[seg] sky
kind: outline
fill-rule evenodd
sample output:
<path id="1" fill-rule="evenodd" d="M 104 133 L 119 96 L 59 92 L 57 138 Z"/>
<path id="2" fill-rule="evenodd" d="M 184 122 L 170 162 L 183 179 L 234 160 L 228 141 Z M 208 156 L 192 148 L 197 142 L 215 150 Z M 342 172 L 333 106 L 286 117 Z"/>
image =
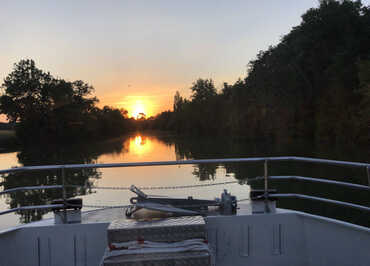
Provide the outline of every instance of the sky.
<path id="1" fill-rule="evenodd" d="M 248 62 L 254 59 L 258 52 L 278 43 L 280 38 L 301 22 L 301 15 L 310 8 L 318 6 L 318 0 L 284 0 L 202 1 L 196 0 L 178 1 L 174 0 L 132 1 L 95 0 L 85 1 L 39 1 L 35 0 L 15 1 L 2 0 L 0 4 L 0 82 L 12 71 L 13 64 L 22 59 L 33 59 L 38 67 L 56 76 L 70 81 L 82 80 L 94 86 L 96 95 L 100 100 L 99 106 L 107 105 L 127 109 L 134 117 L 140 110 L 150 116 L 172 108 L 174 94 L 178 90 L 183 96 L 189 97 L 191 84 L 198 78 L 212 78 L 219 89 L 224 82 L 233 83 L 239 78 L 245 78 Z"/>

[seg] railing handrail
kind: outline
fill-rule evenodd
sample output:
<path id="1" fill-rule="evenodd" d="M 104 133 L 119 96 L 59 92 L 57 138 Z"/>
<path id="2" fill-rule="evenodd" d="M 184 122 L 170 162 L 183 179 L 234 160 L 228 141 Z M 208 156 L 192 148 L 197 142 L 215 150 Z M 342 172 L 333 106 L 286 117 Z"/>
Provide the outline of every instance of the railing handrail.
<path id="1" fill-rule="evenodd" d="M 268 176 L 269 180 L 291 180 L 304 181 L 320 183 L 326 184 L 330 184 L 348 187 L 356 189 L 369 190 L 370 190 L 370 186 L 347 182 L 333 180 L 321 178 L 317 178 L 301 176 L 289 175 L 281 175 L 279 176 Z M 256 181 L 260 181 L 264 180 L 264 176 L 259 176 L 257 177 L 251 178 L 247 178 L 247 181 L 250 182 Z"/>
<path id="2" fill-rule="evenodd" d="M 50 209 L 57 208 L 62 208 L 66 206 L 63 204 L 49 204 L 47 205 L 38 205 L 24 206 L 18 207 L 11 209 L 9 209 L 4 211 L 0 211 L 0 215 L 2 215 L 10 213 L 19 211 L 32 210 Z"/>
<path id="3" fill-rule="evenodd" d="M 31 186 L 17 187 L 8 189 L 1 191 L 0 190 L 0 195 L 8 193 L 13 193 L 19 191 L 37 190 L 54 189 L 62 189 L 63 187 L 63 185 L 42 185 L 40 186 Z"/>
<path id="4" fill-rule="evenodd" d="M 55 165 L 31 166 L 17 167 L 8 169 L 0 170 L 0 174 L 4 174 L 8 173 L 47 170 L 62 170 L 63 181 L 63 185 L 39 186 L 34 186 L 13 188 L 0 192 L 2 194 L 24 190 L 47 189 L 63 189 L 63 194 L 64 204 L 54 205 L 28 206 L 24 206 L 0 212 L 0 215 L 16 211 L 36 209 L 46 209 L 56 207 L 65 207 L 66 205 L 65 187 L 69 186 L 64 183 L 64 173 L 65 169 L 78 169 L 101 168 L 127 167 L 146 166 L 184 165 L 194 164 L 219 163 L 231 163 L 244 162 L 248 163 L 255 162 L 264 162 L 265 175 L 266 176 L 254 179 L 265 179 L 265 199 L 269 198 L 267 183 L 269 178 L 267 170 L 267 162 L 275 161 L 283 161 L 302 162 L 351 167 L 362 167 L 366 168 L 368 177 L 370 184 L 370 163 L 352 162 L 304 157 L 288 156 L 283 156 L 281 157 L 265 157 L 243 158 L 212 159 L 192 160 L 164 161 L 140 162 L 117 163 L 99 164 L 77 164 Z M 286 198 L 295 198 L 315 200 L 349 207 L 370 212 L 370 207 L 344 202 L 300 194 L 286 193 L 284 194 L 269 194 L 273 197 Z M 323 179 L 321 180 L 316 178 L 296 176 L 273 176 L 272 179 L 293 179 L 334 184 L 363 189 L 368 190 L 366 186 L 344 182 Z"/>
<path id="5" fill-rule="evenodd" d="M 3 174 L 15 172 L 34 171 L 47 170 L 70 169 L 106 168 L 125 167 L 148 166 L 155 166 L 178 165 L 198 164 L 217 163 L 257 162 L 274 161 L 293 161 L 303 162 L 333 165 L 351 167 L 364 167 L 370 168 L 370 163 L 354 162 L 334 160 L 313 158 L 307 157 L 285 156 L 279 157 L 264 157 L 242 158 L 211 159 L 191 160 L 163 161 L 141 162 L 113 163 L 82 164 L 75 164 L 53 165 L 31 166 L 16 167 L 7 169 L 0 170 L 0 174 Z"/>
<path id="6" fill-rule="evenodd" d="M 326 203 L 353 208 L 353 209 L 357 209 L 363 211 L 370 212 L 370 207 L 353 203 L 346 202 L 330 199 L 319 197 L 302 194 L 292 193 L 278 193 L 274 194 L 269 194 L 269 197 L 274 198 L 292 198 L 308 200 L 318 201 Z"/>

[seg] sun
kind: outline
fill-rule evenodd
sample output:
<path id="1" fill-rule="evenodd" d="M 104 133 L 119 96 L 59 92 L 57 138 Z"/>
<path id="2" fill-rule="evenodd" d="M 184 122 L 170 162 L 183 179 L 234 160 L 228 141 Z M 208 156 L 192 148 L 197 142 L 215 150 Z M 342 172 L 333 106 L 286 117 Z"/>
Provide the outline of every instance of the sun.
<path id="1" fill-rule="evenodd" d="M 129 95 L 131 96 L 125 96 L 121 101 L 116 103 L 116 105 L 128 111 L 128 116 L 135 119 L 139 119 L 143 117 L 143 114 L 142 116 L 143 113 L 146 118 L 148 118 L 153 115 L 155 109 L 156 104 L 154 103 L 153 102 L 150 96 L 133 96 Z"/>
<path id="2" fill-rule="evenodd" d="M 134 104 L 132 108 L 131 115 L 133 118 L 138 119 L 140 116 L 140 114 L 146 114 L 145 104 L 141 100 L 137 100 Z"/>

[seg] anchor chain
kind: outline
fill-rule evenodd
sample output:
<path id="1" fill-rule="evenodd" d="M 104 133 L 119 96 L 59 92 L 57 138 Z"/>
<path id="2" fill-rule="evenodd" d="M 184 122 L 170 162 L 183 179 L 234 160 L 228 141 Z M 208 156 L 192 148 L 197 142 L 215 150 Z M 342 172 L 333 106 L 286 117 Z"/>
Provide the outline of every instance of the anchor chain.
<path id="1" fill-rule="evenodd" d="M 225 182 L 212 183 L 204 184 L 191 185 L 171 186 L 153 186 L 147 187 L 149 186 L 143 187 L 137 187 L 141 190 L 162 190 L 181 189 L 194 188 L 221 185 L 235 184 L 240 183 L 237 181 L 229 181 Z M 130 190 L 130 187 L 124 187 L 116 186 L 118 187 L 110 186 L 94 186 L 90 187 L 93 189 L 97 189 L 116 190 Z"/>
<path id="2" fill-rule="evenodd" d="M 83 204 L 83 207 L 90 208 L 99 208 L 103 209 L 114 208 L 127 208 L 132 205 L 87 205 Z"/>
<path id="3" fill-rule="evenodd" d="M 90 208 L 108 209 L 109 208 L 127 208 L 133 205 L 85 205 L 84 203 L 83 207 Z M 198 205 L 191 205 L 191 207 L 202 207 L 207 206 L 209 205 L 200 204 Z M 237 200 L 237 202 L 241 202 L 250 200 L 250 198 L 242 198 L 244 199 Z M 176 206 L 179 207 L 190 207 L 185 205 L 184 205 L 182 206 Z"/>
<path id="4" fill-rule="evenodd" d="M 170 186 L 153 186 L 137 187 L 141 190 L 162 190 L 181 189 L 196 188 L 203 187 L 207 187 L 221 185 L 237 184 L 240 182 L 236 181 L 227 181 L 225 182 L 212 183 L 202 184 L 192 185 Z M 84 203 L 83 207 L 90 208 L 99 208 L 103 209 L 108 208 L 127 208 L 132 205 L 85 205 Z M 116 190 L 130 190 L 130 187 L 115 186 L 93 186 L 90 188 L 95 189 Z M 249 198 L 245 198 L 237 201 L 238 202 L 249 200 Z"/>

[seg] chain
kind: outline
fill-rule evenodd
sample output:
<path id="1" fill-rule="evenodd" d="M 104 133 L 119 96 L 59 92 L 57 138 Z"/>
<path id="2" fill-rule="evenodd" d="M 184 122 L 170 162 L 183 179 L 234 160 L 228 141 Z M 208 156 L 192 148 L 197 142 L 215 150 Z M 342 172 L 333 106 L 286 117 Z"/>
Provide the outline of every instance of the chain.
<path id="1" fill-rule="evenodd" d="M 83 207 L 90 208 L 105 208 L 103 209 L 112 208 L 127 208 L 132 205 L 115 205 L 117 206 L 111 205 L 85 205 L 84 203 Z"/>
<path id="2" fill-rule="evenodd" d="M 239 182 L 237 181 L 230 181 L 226 182 L 213 183 L 203 184 L 192 185 L 172 186 L 162 186 L 142 187 L 137 187 L 141 190 L 162 190 L 179 189 L 196 188 L 200 187 L 204 187 L 220 185 L 235 184 Z M 93 189 L 98 189 L 117 190 L 130 190 L 130 187 L 122 187 L 102 186 L 92 186 Z"/>
<path id="3" fill-rule="evenodd" d="M 105 208 L 103 209 L 112 208 L 127 208 L 133 205 L 83 205 L 83 207 L 90 208 Z M 180 208 L 193 207 L 203 207 L 210 206 L 207 204 L 199 204 L 195 205 L 187 205 L 175 206 Z M 251 199 L 249 198 L 244 198 L 242 199 L 236 201 L 238 202 L 248 201 Z"/>
<path id="4" fill-rule="evenodd" d="M 236 201 L 238 202 L 249 201 L 251 199 L 249 198 L 246 198 L 242 199 Z"/>
<path id="5" fill-rule="evenodd" d="M 162 186 L 142 187 L 137 187 L 141 190 L 161 190 L 178 189 L 193 188 L 204 187 L 220 185 L 236 184 L 239 182 L 237 181 L 228 181 L 226 182 L 211 183 L 205 184 L 192 185 L 172 186 Z M 83 205 L 83 207 L 92 208 L 126 208 L 132 205 L 128 205 L 116 206 L 108 205 Z M 118 190 L 130 190 L 130 187 L 122 187 L 102 186 L 93 186 L 92 189 L 97 189 Z M 243 199 L 237 200 L 237 202 L 240 202 L 249 200 L 249 198 L 247 198 Z M 204 205 L 200 206 L 201 207 Z"/>

